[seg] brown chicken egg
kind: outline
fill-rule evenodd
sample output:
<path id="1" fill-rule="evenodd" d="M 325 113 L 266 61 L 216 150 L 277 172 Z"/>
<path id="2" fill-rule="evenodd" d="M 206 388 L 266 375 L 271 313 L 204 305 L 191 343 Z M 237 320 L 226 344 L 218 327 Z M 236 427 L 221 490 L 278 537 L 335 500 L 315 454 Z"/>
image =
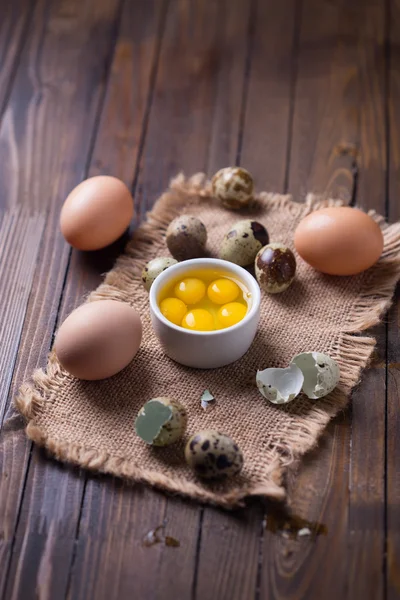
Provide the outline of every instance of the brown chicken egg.
<path id="1" fill-rule="evenodd" d="M 82 305 L 71 313 L 63 323 L 57 333 L 54 346 L 55 353 L 64 369 L 77 378 L 87 380 L 97 380 L 110 377 L 120 371 L 129 364 L 136 354 L 140 346 L 142 335 L 142 327 L 140 317 L 136 310 L 125 303 L 112 300 L 99 300 Z"/>
<path id="2" fill-rule="evenodd" d="M 107 246 L 117 240 L 128 227 L 133 215 L 133 198 L 127 186 L 120 180 L 111 176 L 97 176 L 85 180 L 72 190 L 63 205 L 60 218 L 60 225 L 63 236 L 69 244 L 80 250 L 97 250 Z"/>
<path id="3" fill-rule="evenodd" d="M 294 243 L 297 251 L 304 260 L 317 270 L 332 275 L 355 275 L 367 269 L 377 262 L 382 253 L 384 242 L 382 232 L 378 224 L 368 215 L 360 210 L 349 207 L 330 207 L 313 212 L 303 219 L 297 227 L 294 238 Z"/>

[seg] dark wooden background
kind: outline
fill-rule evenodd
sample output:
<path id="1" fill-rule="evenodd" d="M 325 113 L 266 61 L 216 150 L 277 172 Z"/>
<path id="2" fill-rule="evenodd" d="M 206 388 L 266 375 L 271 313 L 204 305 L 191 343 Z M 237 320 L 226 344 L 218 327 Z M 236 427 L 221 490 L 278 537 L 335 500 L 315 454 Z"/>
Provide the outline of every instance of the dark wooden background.
<path id="1" fill-rule="evenodd" d="M 385 322 L 374 332 L 378 340 L 377 358 L 353 396 L 350 409 L 331 424 L 317 451 L 308 457 L 297 478 L 288 479 L 294 514 L 326 525 L 327 534 L 289 539 L 279 526 L 271 532 L 268 506 L 254 501 L 248 509 L 231 514 L 105 477 L 98 477 L 56 463 L 26 439 L 22 420 L 13 412 L 12 401 L 21 382 L 38 366 L 44 366 L 56 325 L 99 283 L 123 245 L 122 240 L 106 251 L 86 255 L 70 250 L 58 230 L 59 211 L 68 192 L 85 177 L 101 173 L 119 176 L 132 188 L 136 208 L 135 227 L 175 173 L 204 170 L 210 175 L 221 167 L 239 162 L 254 174 L 258 189 L 292 193 L 301 202 L 309 189 L 378 210 L 391 220 L 400 219 L 400 0 L 0 0 L 0 449 L 0 599 L 190 599 L 207 600 L 288 599 L 393 600 L 400 597 L 400 412 L 398 388 L 400 381 L 399 303 L 391 310 Z M 143 535 L 166 519 L 166 533 L 179 539 L 180 547 L 142 546 Z"/>

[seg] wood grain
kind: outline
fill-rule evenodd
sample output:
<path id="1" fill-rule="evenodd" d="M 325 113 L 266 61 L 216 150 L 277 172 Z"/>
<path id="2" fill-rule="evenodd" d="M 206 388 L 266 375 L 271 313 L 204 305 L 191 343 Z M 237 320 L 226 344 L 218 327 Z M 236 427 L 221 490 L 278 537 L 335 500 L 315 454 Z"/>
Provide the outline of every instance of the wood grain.
<path id="1" fill-rule="evenodd" d="M 0 194 L 0 296 L 2 300 L 0 311 L 0 337 L 4 343 L 4 350 L 0 357 L 0 430 L 3 421 L 8 391 L 13 371 L 13 367 L 21 334 L 21 329 L 32 281 L 33 272 L 44 225 L 44 215 L 32 212 L 26 207 L 18 206 L 16 194 Z M 13 85 L 20 58 L 21 52 L 27 37 L 27 28 L 35 3 L 21 0 L 14 3 L 1 2 L 0 7 L 1 14 L 0 25 L 0 123 Z M 8 190 L 12 189 L 9 183 L 14 165 L 13 160 L 17 152 L 14 139 L 7 153 L 0 151 L 1 159 L 6 166 L 2 173 L 8 172 L 6 179 Z M 12 125 L 6 116 L 5 128 Z M 13 137 L 13 131 L 7 131 L 6 136 Z M 4 141 L 4 127 L 1 140 Z"/>
<path id="2" fill-rule="evenodd" d="M 359 140 L 359 70 L 358 57 L 360 34 L 363 18 L 359 3 L 334 2 L 310 0 L 304 3 L 299 26 L 300 37 L 297 60 L 297 76 L 294 99 L 293 134 L 290 155 L 288 189 L 297 199 L 304 199 L 306 194 L 311 191 L 329 196 L 339 197 L 350 203 L 353 184 L 352 168 L 357 157 L 357 147 Z"/>
<path id="3" fill-rule="evenodd" d="M 17 353 L 27 305 L 32 284 L 36 263 L 45 223 L 45 216 L 40 213 L 31 213 L 29 207 L 11 206 L 0 214 L 0 296 L 2 300 L 0 307 L 0 337 L 3 347 L 3 351 L 0 356 L 0 371 L 2 375 L 0 379 L 0 426 L 1 426 L 6 408 L 8 393 L 13 373 L 13 368 Z"/>
<path id="4" fill-rule="evenodd" d="M 254 27 L 251 37 L 251 62 L 249 66 L 248 87 L 244 109 L 243 129 L 240 142 L 240 163 L 250 170 L 253 175 L 257 189 L 287 193 L 286 173 L 288 164 L 288 152 L 291 140 L 293 96 L 296 73 L 299 27 L 298 15 L 300 3 L 295 0 L 285 0 L 278 2 L 259 0 L 255 4 Z"/>
<path id="5" fill-rule="evenodd" d="M 209 76 L 213 81 L 215 91 L 213 99 L 212 116 L 206 162 L 204 168 L 210 177 L 221 168 L 238 163 L 243 132 L 249 84 L 249 74 L 251 70 L 254 57 L 254 34 L 256 1 L 235 0 L 231 2 L 220 2 L 218 17 L 220 23 L 215 44 L 216 47 L 213 66 Z"/>
<path id="6" fill-rule="evenodd" d="M 347 598 L 380 598 L 383 590 L 381 571 L 384 536 L 383 518 L 384 502 L 382 485 L 384 469 L 383 451 L 379 439 L 372 441 L 368 433 L 374 423 L 379 435 L 384 436 L 384 384 L 381 370 L 364 373 L 363 382 L 353 396 L 352 411 L 332 422 L 320 443 L 317 451 L 306 458 L 295 479 L 292 473 L 288 482 L 292 512 L 312 522 L 322 522 L 328 529 L 327 537 L 306 537 L 296 540 L 276 539 L 267 531 L 265 536 L 262 592 L 276 598 L 325 596 Z M 384 90 L 380 74 L 384 72 L 382 45 L 384 9 L 380 4 L 305 2 L 302 11 L 294 105 L 292 146 L 290 151 L 289 190 L 304 199 L 306 190 L 314 190 L 324 196 L 339 196 L 348 203 L 354 198 L 365 206 L 379 206 L 375 199 L 384 189 L 384 139 L 381 135 L 381 118 L 384 108 Z M 320 565 L 326 562 L 328 554 L 334 567 L 318 577 Z M 374 169 L 363 167 L 374 153 Z M 359 571 L 371 573 L 368 579 L 356 577 Z M 384 336 L 380 335 L 380 349 L 384 357 Z M 376 487 L 372 495 L 367 481 L 375 482 Z M 378 147 L 370 148 L 371 140 L 377 140 Z M 353 174 L 359 169 L 358 186 Z M 367 435 L 370 453 L 365 452 Z M 374 113 L 375 119 L 366 117 Z"/>
<path id="7" fill-rule="evenodd" d="M 296 80 L 294 87 L 294 109 L 288 168 L 288 189 L 298 201 L 304 199 L 307 190 L 313 190 L 325 195 L 338 194 L 349 202 L 353 194 L 352 155 L 335 153 L 335 146 L 345 143 L 352 147 L 355 141 L 354 117 L 344 118 L 357 112 L 353 93 L 348 93 L 356 79 L 354 48 L 340 42 L 342 25 L 347 30 L 347 21 L 342 17 L 345 3 L 306 3 L 300 16 Z M 313 597 L 324 596 L 326 588 L 330 590 L 331 597 L 343 597 L 346 574 L 345 562 L 342 557 L 346 547 L 348 486 L 347 466 L 350 428 L 349 422 L 342 419 L 330 426 L 321 441 L 317 454 L 308 455 L 295 479 L 291 473 L 288 480 L 291 512 L 311 522 L 323 523 L 328 528 L 328 537 L 286 539 L 282 531 L 277 537 L 267 529 L 264 536 L 263 561 L 261 580 L 261 596 L 278 598 Z M 320 565 L 331 552 L 334 570 L 327 570 L 325 581 L 317 576 Z M 345 135 L 334 126 L 330 114 L 336 117 Z M 337 531 L 337 544 L 333 547 L 332 538 Z M 274 516 L 267 513 L 267 522 Z"/>
<path id="8" fill-rule="evenodd" d="M 384 478 L 385 474 L 385 448 L 382 442 L 386 435 L 385 410 L 385 372 L 378 364 L 386 359 L 386 327 L 383 323 L 371 333 L 377 338 L 376 361 L 363 375 L 362 380 L 352 396 L 352 421 L 350 467 L 350 491 L 348 532 L 349 582 L 347 594 L 349 598 L 359 597 L 374 600 L 385 596 L 383 571 L 385 544 L 384 508 L 385 504 Z M 387 164 L 386 145 L 385 108 L 386 103 L 385 76 L 386 61 L 385 56 L 385 5 L 379 1 L 360 6 L 360 36 L 358 56 L 359 64 L 360 143 L 359 169 L 356 202 L 364 208 L 373 208 L 385 216 L 386 174 Z M 361 572 L 368 573 L 368 578 L 361 578 L 356 575 Z"/>
<path id="9" fill-rule="evenodd" d="M 45 220 L 45 229 L 38 248 L 38 228 L 26 240 L 30 272 L 21 272 L 18 279 L 14 277 L 16 289 L 23 288 L 32 276 L 34 281 L 27 306 L 22 304 L 18 316 L 19 324 L 14 321 L 15 332 L 24 324 L 18 358 L 9 397 L 13 397 L 23 379 L 29 377 L 34 367 L 43 365 L 50 346 L 69 253 L 58 229 L 58 215 L 61 204 L 67 193 L 82 177 L 91 143 L 91 137 L 104 84 L 103 77 L 112 46 L 118 11 L 118 2 L 53 2 L 42 0 L 37 5 L 30 27 L 31 35 L 25 46 L 0 131 L 0 157 L 8 156 L 11 160 L 1 160 L 0 173 L 2 205 L 10 208 L 18 206 Z M 73 547 L 74 533 L 71 513 L 79 508 L 75 494 L 81 484 L 79 476 L 42 459 L 36 450 L 33 463 L 43 461 L 43 471 L 32 469 L 30 489 L 21 512 L 21 503 L 25 490 L 26 470 L 30 463 L 30 445 L 21 427 L 22 422 L 10 408 L 0 440 L 2 478 L 0 480 L 1 564 L 5 566 L 0 570 L 0 591 L 11 597 L 18 597 L 25 589 L 35 590 L 43 581 L 33 575 L 46 573 L 44 597 L 61 594 L 67 580 L 68 562 L 60 550 L 50 572 L 46 567 L 50 551 L 57 539 L 63 540 L 64 548 Z M 21 537 L 20 529 L 14 544 L 15 528 L 21 516 L 20 526 L 29 522 L 32 536 Z M 73 493 L 66 494 L 70 477 L 78 479 Z M 51 496 L 54 489 L 59 492 L 58 502 Z M 11 576 L 5 589 L 9 565 Z M 10 340 L 14 347 L 18 342 Z"/>
<path id="10" fill-rule="evenodd" d="M 400 578 L 399 574 L 400 552 L 400 509 L 399 505 L 400 491 L 400 481 L 398 465 L 399 448 L 400 408 L 400 354 L 399 350 L 400 340 L 400 293 L 397 289 L 395 304 L 388 316 L 389 330 L 388 336 L 387 391 L 388 395 L 387 416 L 387 471 L 386 475 L 387 513 L 386 527 L 387 535 L 386 545 L 387 561 L 385 566 L 386 574 L 387 596 L 388 600 L 395 600 L 399 598 L 400 592 Z M 389 212 L 390 218 L 393 218 L 391 212 Z M 397 220 L 399 215 L 397 211 Z"/>
<path id="11" fill-rule="evenodd" d="M 386 546 L 387 557 L 385 566 L 386 572 L 387 600 L 397 600 L 400 596 L 400 482 L 398 458 L 400 454 L 400 290 L 398 286 L 394 304 L 387 317 L 388 336 L 386 374 L 387 396 L 386 466 L 386 531 L 387 535 Z M 400 206 L 399 202 L 400 188 L 400 112 L 399 108 L 400 90 L 400 2 L 396 0 L 391 0 L 388 13 L 389 45 L 387 49 L 388 67 L 388 94 L 387 111 L 389 140 L 387 193 L 389 202 L 388 215 L 390 221 L 400 220 Z"/>
<path id="12" fill-rule="evenodd" d="M 32 13 L 36 2 L 28 0 L 16 0 L 14 3 L 3 0 L 0 3 L 0 63 L 1 67 L 0 72 L 0 119 L 12 87 L 20 56 L 21 51 L 27 37 L 27 30 Z"/>

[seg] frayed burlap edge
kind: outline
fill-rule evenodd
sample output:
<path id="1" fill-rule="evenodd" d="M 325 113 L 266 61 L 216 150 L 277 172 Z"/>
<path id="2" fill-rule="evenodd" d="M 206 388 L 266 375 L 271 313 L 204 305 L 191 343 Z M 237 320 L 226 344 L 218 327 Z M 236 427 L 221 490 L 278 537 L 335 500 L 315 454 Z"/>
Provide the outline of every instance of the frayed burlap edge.
<path id="1" fill-rule="evenodd" d="M 385 241 L 384 251 L 378 264 L 370 270 L 370 274 L 348 314 L 345 331 L 335 341 L 335 350 L 341 361 L 342 388 L 333 390 L 320 409 L 317 404 L 312 413 L 308 413 L 293 429 L 287 431 L 284 452 L 277 451 L 277 458 L 271 465 L 269 479 L 220 495 L 204 487 L 199 490 L 199 486 L 184 479 L 172 479 L 158 472 L 146 470 L 136 467 L 127 459 L 111 455 L 98 449 L 71 443 L 47 436 L 35 422 L 35 418 L 54 397 L 65 376 L 54 353 L 50 353 L 46 371 L 36 370 L 30 383 L 23 383 L 15 400 L 16 407 L 28 421 L 26 432 L 29 438 L 40 446 L 44 446 L 55 458 L 95 471 L 114 475 L 138 482 L 143 482 L 168 492 L 189 496 L 202 502 L 207 502 L 228 508 L 242 506 L 246 497 L 263 496 L 276 500 L 285 500 L 286 492 L 282 484 L 284 473 L 290 464 L 297 463 L 303 455 L 317 445 L 320 436 L 330 419 L 346 406 L 351 389 L 359 382 L 361 371 L 368 363 L 375 346 L 374 338 L 358 335 L 363 331 L 378 323 L 382 315 L 390 306 L 395 286 L 400 277 L 400 223 L 388 226 L 382 217 L 370 210 L 371 216 L 379 223 L 383 230 Z M 135 232 L 123 255 L 119 257 L 113 269 L 107 274 L 103 283 L 89 295 L 87 300 L 112 299 L 129 302 L 129 286 L 134 284 L 140 276 L 144 264 L 156 254 L 157 247 L 162 247 L 163 237 L 170 221 L 179 214 L 188 203 L 210 197 L 210 183 L 203 174 L 199 173 L 187 179 L 181 174 L 173 179 L 169 190 L 163 194 L 147 217 L 147 221 Z M 309 194 L 304 204 L 294 202 L 291 197 L 263 192 L 257 196 L 256 201 L 275 208 L 281 206 L 297 216 L 302 217 L 319 208 L 341 204 L 338 200 L 322 200 L 317 196 Z"/>

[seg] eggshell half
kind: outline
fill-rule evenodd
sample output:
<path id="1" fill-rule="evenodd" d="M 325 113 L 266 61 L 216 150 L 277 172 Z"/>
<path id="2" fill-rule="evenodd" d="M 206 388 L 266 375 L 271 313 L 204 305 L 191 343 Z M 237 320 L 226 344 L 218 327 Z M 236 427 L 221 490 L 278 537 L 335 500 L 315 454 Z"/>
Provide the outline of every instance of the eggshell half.
<path id="1" fill-rule="evenodd" d="M 109 176 L 95 176 L 84 181 L 74 188 L 65 201 L 60 216 L 60 225 L 62 233 L 68 243 L 80 250 L 96 250 L 107 246 L 117 240 L 128 227 L 133 215 L 133 199 L 127 186 L 119 179 Z"/>
<path id="2" fill-rule="evenodd" d="M 85 304 L 72 312 L 62 324 L 56 336 L 54 347 L 57 356 L 64 369 L 77 378 L 87 380 L 97 380 L 109 377 L 117 373 L 129 364 L 136 354 L 140 346 L 142 335 L 142 327 L 140 317 L 136 310 L 125 303 L 111 300 L 101 300 Z"/>
<path id="3" fill-rule="evenodd" d="M 382 253 L 384 242 L 382 232 L 379 226 L 370 216 L 358 209 L 347 207 L 332 207 L 313 212 L 302 220 L 295 231 L 294 242 L 297 251 L 304 260 L 317 270 L 331 275 L 355 275 L 369 268 L 378 260 Z"/>

